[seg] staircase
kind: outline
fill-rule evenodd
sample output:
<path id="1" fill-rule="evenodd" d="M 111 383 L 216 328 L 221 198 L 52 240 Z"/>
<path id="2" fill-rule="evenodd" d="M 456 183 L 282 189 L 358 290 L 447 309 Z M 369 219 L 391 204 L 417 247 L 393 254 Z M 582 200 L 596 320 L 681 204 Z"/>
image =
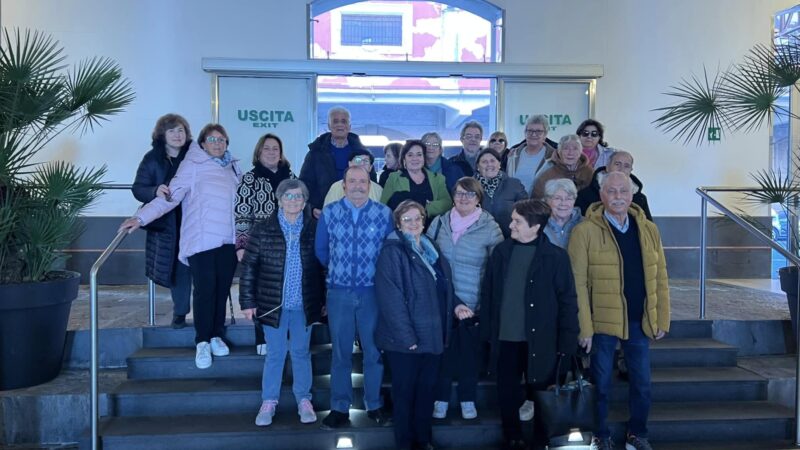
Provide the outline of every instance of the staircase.
<path id="1" fill-rule="evenodd" d="M 232 345 L 230 356 L 215 358 L 212 368 L 201 371 L 194 366 L 194 329 L 147 328 L 143 330 L 143 347 L 128 358 L 128 379 L 109 393 L 108 417 L 103 418 L 100 429 L 102 448 L 107 449 L 296 449 L 333 449 L 341 438 L 350 438 L 355 449 L 393 449 L 393 428 L 379 427 L 366 418 L 361 401 L 362 377 L 360 352 L 354 347 L 354 403 L 351 413 L 352 427 L 333 431 L 320 430 L 319 424 L 300 425 L 291 388 L 291 364 L 287 361 L 278 410 L 272 425 L 265 428 L 254 426 L 254 419 L 261 402 L 260 396 L 263 359 L 255 354 L 253 326 L 231 326 L 226 337 Z M 736 365 L 737 349 L 711 339 L 712 321 L 680 321 L 674 322 L 671 336 L 651 346 L 653 399 L 649 425 L 651 441 L 659 448 L 711 448 L 709 442 L 726 441 L 739 446 L 742 441 L 780 441 L 789 439 L 793 428 L 793 410 L 766 401 L 768 380 Z M 496 387 L 490 380 L 479 383 L 478 402 L 479 419 L 462 420 L 455 400 L 446 420 L 434 420 L 434 442 L 444 448 L 498 448 L 501 441 L 500 421 L 496 409 Z M 312 334 L 313 401 L 320 420 L 326 416 L 329 405 L 330 344 L 326 326 L 316 326 Z M 627 384 L 617 379 L 614 390 L 611 418 L 614 439 L 622 440 L 627 416 Z M 384 384 L 384 396 L 388 398 L 389 381 Z"/>

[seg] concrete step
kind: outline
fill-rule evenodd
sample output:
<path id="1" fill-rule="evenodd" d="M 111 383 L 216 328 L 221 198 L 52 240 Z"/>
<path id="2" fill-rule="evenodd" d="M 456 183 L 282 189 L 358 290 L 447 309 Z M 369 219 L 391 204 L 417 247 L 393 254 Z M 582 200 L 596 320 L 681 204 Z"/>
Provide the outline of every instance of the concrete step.
<path id="1" fill-rule="evenodd" d="M 166 420 L 159 416 L 136 417 L 116 417 L 104 419 L 100 430 L 104 449 L 217 449 L 221 447 L 243 449 L 280 449 L 284 450 L 336 448 L 336 441 L 343 436 L 352 439 L 355 448 L 363 450 L 391 448 L 393 441 L 392 427 L 375 427 L 363 411 L 351 410 L 352 427 L 332 431 L 321 430 L 318 424 L 302 425 L 294 413 L 279 413 L 270 427 L 258 428 L 253 423 L 255 414 L 227 414 L 184 416 L 173 416 Z M 735 402 L 715 404 L 689 402 L 653 404 L 649 424 L 650 438 L 653 443 L 667 442 L 752 441 L 772 441 L 789 438 L 792 413 L 789 409 L 766 402 Z M 480 415 L 478 419 L 466 421 L 457 417 L 434 422 L 434 441 L 440 446 L 448 448 L 491 447 L 500 444 L 501 432 L 499 420 L 495 412 L 489 411 Z M 617 404 L 610 413 L 613 438 L 622 440 L 625 431 L 626 407 Z M 318 419 L 323 420 L 325 413 L 320 413 Z"/>
<path id="2" fill-rule="evenodd" d="M 262 373 L 264 357 L 256 354 L 254 346 L 231 346 L 231 355 L 224 357 L 216 357 L 211 368 L 200 370 L 194 366 L 195 349 L 192 345 L 187 347 L 172 347 L 142 348 L 131 355 L 127 360 L 129 379 L 150 379 L 169 378 L 173 379 L 243 377 L 257 377 Z M 735 367 L 737 351 L 735 347 L 707 338 L 672 338 L 652 342 L 651 347 L 651 367 L 689 367 L 693 366 L 706 367 Z M 320 344 L 311 346 L 312 360 L 313 375 L 325 375 L 330 373 L 331 353 L 331 344 Z M 354 346 L 353 361 L 353 373 L 361 373 L 361 353 L 357 346 Z M 290 374 L 290 364 L 285 364 L 286 373 Z"/>
<path id="3" fill-rule="evenodd" d="M 669 338 L 651 342 L 651 349 L 650 354 L 652 367 L 690 367 L 735 366 L 738 349 L 734 347 L 709 338 Z"/>
<path id="4" fill-rule="evenodd" d="M 137 351 L 127 359 L 128 377 L 132 379 L 186 379 L 203 378 L 260 377 L 263 371 L 264 361 L 264 356 L 257 355 L 253 346 L 237 347 L 231 347 L 230 355 L 223 357 L 214 357 L 212 366 L 207 369 L 199 369 L 194 365 L 195 351 L 194 346 L 190 348 L 182 347 L 144 348 Z M 330 373 L 331 357 L 331 344 L 326 344 L 311 346 L 312 371 L 314 375 L 326 375 Z M 353 373 L 362 373 L 362 354 L 359 348 L 354 345 L 353 352 Z M 291 365 L 287 360 L 284 369 L 284 377 L 291 377 Z"/>
<path id="5" fill-rule="evenodd" d="M 244 413 L 257 411 L 261 401 L 261 377 L 248 378 L 127 380 L 119 385 L 109 396 L 110 415 L 126 416 L 206 414 L 209 410 L 221 413 Z M 753 401 L 766 399 L 767 380 L 746 370 L 735 367 L 711 367 L 707 368 L 654 368 L 652 374 L 652 395 L 655 402 L 676 402 L 699 401 L 712 402 Z M 330 378 L 323 375 L 314 378 L 312 396 L 315 407 L 321 410 L 329 409 L 330 393 Z M 496 384 L 491 381 L 480 381 L 478 388 L 477 404 L 481 411 L 496 408 Z M 291 380 L 287 376 L 284 380 L 278 407 L 281 412 L 295 412 L 296 403 L 291 390 Z M 354 408 L 363 408 L 363 375 L 357 374 L 352 376 L 354 391 Z M 618 380 L 613 386 L 612 401 L 623 402 L 628 399 L 628 384 Z M 455 384 L 451 391 L 451 414 L 458 414 L 458 402 Z M 384 397 L 389 399 L 390 381 L 384 382 Z"/>

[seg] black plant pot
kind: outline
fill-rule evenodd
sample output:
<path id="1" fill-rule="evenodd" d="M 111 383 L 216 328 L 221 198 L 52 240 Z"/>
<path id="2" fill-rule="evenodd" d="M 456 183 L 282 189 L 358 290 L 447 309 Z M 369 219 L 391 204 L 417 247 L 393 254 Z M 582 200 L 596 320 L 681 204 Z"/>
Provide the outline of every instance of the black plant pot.
<path id="1" fill-rule="evenodd" d="M 788 306 L 789 307 L 792 327 L 795 339 L 797 338 L 798 328 L 797 316 L 798 296 L 798 269 L 794 266 L 779 268 L 779 277 L 782 290 L 786 293 Z"/>
<path id="2" fill-rule="evenodd" d="M 72 303 L 77 296 L 81 274 L 74 272 L 62 272 L 57 274 L 57 278 L 42 282 L 11 284 L 0 284 L 0 391 L 34 386 L 51 380 L 59 374 L 62 365 L 67 325 Z"/>

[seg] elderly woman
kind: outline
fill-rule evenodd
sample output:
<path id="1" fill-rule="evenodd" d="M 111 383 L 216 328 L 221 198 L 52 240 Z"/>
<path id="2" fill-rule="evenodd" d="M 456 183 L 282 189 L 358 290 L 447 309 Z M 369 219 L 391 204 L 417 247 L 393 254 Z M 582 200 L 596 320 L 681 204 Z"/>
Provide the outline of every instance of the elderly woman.
<path id="1" fill-rule="evenodd" d="M 575 201 L 577 197 L 577 191 L 575 185 L 571 180 L 562 178 L 548 181 L 545 186 L 545 193 L 544 198 L 551 210 L 551 214 L 544 231 L 552 243 L 564 249 L 568 248 L 567 247 L 572 229 L 583 220 L 580 208 L 575 207 Z"/>
<path id="2" fill-rule="evenodd" d="M 259 138 L 255 146 L 252 160 L 254 168 L 243 175 L 242 180 L 238 188 L 235 206 L 236 234 L 236 252 L 238 260 L 242 260 L 251 229 L 257 221 L 263 221 L 269 219 L 278 208 L 276 189 L 283 180 L 297 178 L 291 170 L 289 161 L 285 158 L 281 140 L 278 136 L 271 133 L 267 133 Z M 255 323 L 256 349 L 258 355 L 266 355 L 266 348 L 263 331 L 260 325 Z"/>
<path id="3" fill-rule="evenodd" d="M 548 180 L 560 178 L 567 178 L 572 180 L 578 190 L 580 190 L 589 185 L 592 179 L 594 171 L 588 162 L 588 158 L 582 153 L 581 141 L 577 135 L 566 135 L 561 138 L 558 148 L 549 161 L 536 176 L 533 189 L 531 194 L 531 198 L 540 199 L 544 196 L 544 187 Z"/>
<path id="4" fill-rule="evenodd" d="M 400 166 L 399 162 L 400 160 L 399 155 L 402 148 L 402 144 L 394 142 L 396 143 L 390 143 L 384 146 L 384 161 L 385 163 L 380 175 L 378 182 L 381 187 L 385 186 L 387 180 L 390 175 L 398 170 Z"/>
<path id="5" fill-rule="evenodd" d="M 392 395 L 394 402 L 393 417 L 396 449 L 431 448 L 432 421 L 431 412 L 441 356 L 447 345 L 452 329 L 453 315 L 462 320 L 472 317 L 472 310 L 457 300 L 453 292 L 451 268 L 434 243 L 423 234 L 426 211 L 420 204 L 406 199 L 395 208 L 393 217 L 397 230 L 389 235 L 385 240 L 378 259 L 375 280 L 379 317 L 375 335 L 376 344 L 383 350 L 392 372 Z"/>
<path id="6" fill-rule="evenodd" d="M 234 202 L 241 175 L 237 161 L 228 150 L 229 139 L 225 130 L 220 124 L 208 124 L 201 131 L 198 139 L 200 146 L 193 144 L 189 149 L 174 178 L 170 182 L 168 195 L 157 197 L 140 208 L 135 215 L 122 223 L 120 230 L 131 232 L 154 221 L 181 205 L 182 209 L 179 249 L 179 260 L 190 267 L 194 289 L 193 300 L 196 352 L 195 365 L 202 370 L 212 365 L 212 356 L 227 356 L 230 350 L 222 338 L 224 334 L 225 305 L 230 289 L 236 265 L 235 241 Z"/>
<path id="7" fill-rule="evenodd" d="M 612 148 L 608 147 L 608 144 L 604 140 L 604 127 L 600 122 L 593 119 L 587 119 L 580 124 L 576 133 L 580 138 L 582 146 L 582 153 L 587 156 L 589 165 L 595 169 L 609 165 L 611 155 L 616 151 Z"/>
<path id="8" fill-rule="evenodd" d="M 393 210 L 404 200 L 412 200 L 424 206 L 429 220 L 447 211 L 451 204 L 451 198 L 447 190 L 444 176 L 425 168 L 425 159 L 426 145 L 420 140 L 409 140 L 404 145 L 401 152 L 401 169 L 389 176 L 381 197 L 381 202 L 387 205 Z"/>
<path id="9" fill-rule="evenodd" d="M 181 212 L 179 206 L 147 227 L 145 275 L 156 284 L 170 288 L 173 304 L 173 312 L 172 327 L 176 329 L 184 328 L 186 324 L 185 318 L 190 309 L 191 285 L 191 273 L 188 266 L 179 261 L 178 254 L 179 231 L 181 226 Z M 176 173 L 188 150 L 191 140 L 191 131 L 188 123 L 182 116 L 175 114 L 166 114 L 158 119 L 152 134 L 152 148 L 144 156 L 138 168 L 132 190 L 134 197 L 139 201 L 147 203 L 158 197 L 164 198 L 169 195 L 169 183 Z"/>
<path id="10" fill-rule="evenodd" d="M 553 245 L 542 231 L 550 216 L 549 208 L 543 201 L 527 199 L 517 202 L 512 212 L 511 237 L 495 247 L 489 261 L 481 292 L 481 338 L 490 341 L 497 354 L 497 382 L 498 400 L 506 449 L 526 449 L 518 410 L 524 398 L 520 383 L 523 372 L 526 382 L 535 390 L 544 390 L 555 381 L 556 364 L 560 354 L 573 354 L 577 349 L 579 327 L 576 288 L 569 258 L 565 250 Z"/>
<path id="11" fill-rule="evenodd" d="M 508 139 L 505 133 L 501 131 L 494 131 L 490 136 L 488 141 L 487 148 L 494 150 L 501 156 L 501 160 L 506 158 L 508 150 Z"/>
<path id="12" fill-rule="evenodd" d="M 266 338 L 266 351 L 262 379 L 262 404 L 254 423 L 259 426 L 271 425 L 278 402 L 287 350 L 291 358 L 292 372 L 292 388 L 298 408 L 301 423 L 314 423 L 317 419 L 311 401 L 312 371 L 309 349 L 312 323 L 321 321 L 325 299 L 323 270 L 313 251 L 317 221 L 305 206 L 309 194 L 304 182 L 294 179 L 288 179 L 281 182 L 276 191 L 279 208 L 267 221 L 260 222 L 254 227 L 242 261 L 239 302 L 245 317 L 249 319 L 255 318 L 262 327 Z"/>
<path id="13" fill-rule="evenodd" d="M 491 214 L 499 225 L 505 239 L 511 235 L 509 227 L 511 213 L 514 203 L 529 197 L 524 187 L 518 179 L 509 176 L 504 172 L 500 170 L 501 164 L 501 157 L 494 149 L 483 149 L 477 159 L 477 169 L 475 177 L 482 187 L 483 195 L 481 202 L 482 208 Z"/>
<path id="14" fill-rule="evenodd" d="M 474 312 L 478 307 L 480 287 L 487 261 L 494 247 L 503 240 L 502 232 L 492 216 L 480 207 L 484 196 L 480 183 L 473 178 L 464 177 L 457 181 L 453 192 L 454 206 L 451 210 L 435 218 L 426 234 L 440 247 L 441 253 L 452 267 L 454 291 L 457 297 Z M 440 419 L 446 416 L 451 394 L 451 386 L 454 378 L 458 379 L 457 397 L 460 403 L 462 418 L 473 419 L 478 416 L 475 405 L 479 370 L 479 354 L 480 344 L 477 317 L 459 322 L 444 354 L 432 417 Z"/>
<path id="15" fill-rule="evenodd" d="M 443 156 L 443 142 L 441 136 L 435 132 L 428 132 L 421 137 L 421 141 L 425 144 L 425 166 L 434 173 L 442 174 L 445 178 L 447 188 L 448 192 L 452 191 L 456 181 L 465 175 L 458 164 L 454 163 Z"/>

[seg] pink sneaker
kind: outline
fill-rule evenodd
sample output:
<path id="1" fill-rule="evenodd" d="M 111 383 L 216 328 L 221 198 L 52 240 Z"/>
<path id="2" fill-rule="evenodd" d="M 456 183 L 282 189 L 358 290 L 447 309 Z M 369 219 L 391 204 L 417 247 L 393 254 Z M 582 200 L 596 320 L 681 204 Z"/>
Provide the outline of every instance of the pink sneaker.
<path id="1" fill-rule="evenodd" d="M 269 426 L 272 422 L 273 416 L 274 416 L 277 404 L 278 401 L 270 400 L 263 401 L 258 414 L 254 423 L 258 426 Z"/>
<path id="2" fill-rule="evenodd" d="M 309 423 L 313 423 L 317 421 L 317 417 L 310 400 L 306 399 L 302 399 L 298 406 L 298 414 L 300 418 L 301 423 L 307 424 Z"/>

